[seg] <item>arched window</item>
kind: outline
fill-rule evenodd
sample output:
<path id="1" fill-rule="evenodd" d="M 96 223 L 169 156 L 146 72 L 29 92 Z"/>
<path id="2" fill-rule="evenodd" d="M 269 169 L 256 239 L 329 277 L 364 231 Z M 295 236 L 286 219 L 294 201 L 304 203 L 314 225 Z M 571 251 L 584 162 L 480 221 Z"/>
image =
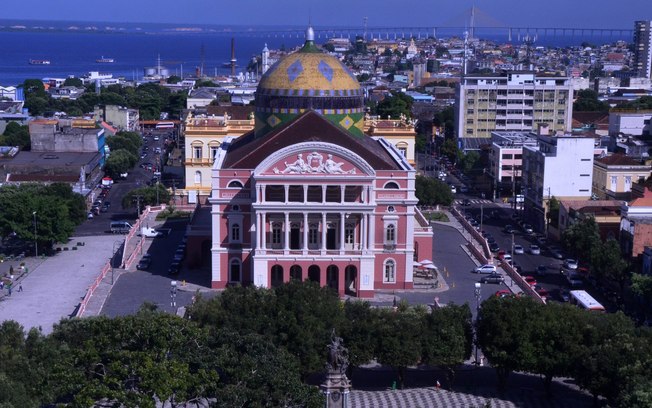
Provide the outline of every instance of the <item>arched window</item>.
<path id="1" fill-rule="evenodd" d="M 386 243 L 394 243 L 396 239 L 396 233 L 394 224 L 389 224 L 386 229 Z"/>
<path id="2" fill-rule="evenodd" d="M 274 265 L 271 269 L 271 285 L 273 288 L 281 286 L 283 283 L 283 267 L 280 265 Z"/>
<path id="3" fill-rule="evenodd" d="M 229 282 L 234 283 L 238 282 L 237 283 L 241 282 L 241 261 L 238 259 L 233 259 L 230 261 L 229 276 Z"/>
<path id="4" fill-rule="evenodd" d="M 240 237 L 240 225 L 236 223 L 231 226 L 231 241 L 234 242 L 240 242 L 241 238 Z"/>
<path id="5" fill-rule="evenodd" d="M 275 222 L 273 223 L 272 224 L 272 238 L 271 240 L 272 244 L 281 244 L 282 230 L 282 224 L 279 222 Z"/>
<path id="6" fill-rule="evenodd" d="M 395 207 L 390 205 L 390 206 L 387 207 L 387 212 L 392 213 L 396 212 Z"/>
<path id="7" fill-rule="evenodd" d="M 243 184 L 239 181 L 237 180 L 233 180 L 228 184 L 227 188 L 243 188 Z"/>
<path id="8" fill-rule="evenodd" d="M 384 270 L 383 282 L 386 283 L 395 283 L 396 281 L 395 270 L 396 269 L 394 260 L 389 259 L 385 261 Z"/>
<path id="9" fill-rule="evenodd" d="M 389 182 L 384 185 L 385 190 L 386 189 L 399 189 L 399 187 L 397 183 L 395 182 Z"/>
<path id="10" fill-rule="evenodd" d="M 202 182 L 202 175 L 200 171 L 196 171 L 194 175 L 194 183 L 197 184 L 201 184 Z"/>
<path id="11" fill-rule="evenodd" d="M 302 279 L 302 270 L 301 266 L 297 265 L 294 265 L 290 267 L 290 279 L 293 280 L 301 281 Z"/>

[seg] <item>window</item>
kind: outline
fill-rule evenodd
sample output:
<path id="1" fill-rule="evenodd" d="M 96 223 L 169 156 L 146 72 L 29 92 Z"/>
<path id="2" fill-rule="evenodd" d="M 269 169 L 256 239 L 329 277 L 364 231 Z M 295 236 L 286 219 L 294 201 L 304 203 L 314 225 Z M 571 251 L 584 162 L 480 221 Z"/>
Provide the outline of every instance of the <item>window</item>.
<path id="1" fill-rule="evenodd" d="M 313 223 L 309 225 L 309 244 L 313 244 L 314 245 L 318 244 L 318 235 L 319 237 L 318 225 Z"/>
<path id="2" fill-rule="evenodd" d="M 243 188 L 243 184 L 239 181 L 235 180 L 233 181 L 232 181 L 228 184 L 227 188 Z"/>
<path id="3" fill-rule="evenodd" d="M 383 282 L 386 283 L 393 283 L 396 281 L 395 272 L 395 262 L 392 260 L 388 260 L 385 262 L 384 275 Z"/>
<path id="4" fill-rule="evenodd" d="M 232 259 L 230 263 L 229 276 L 229 281 L 232 282 L 240 282 L 241 280 L 241 264 L 240 260 L 236 259 Z"/>
<path id="5" fill-rule="evenodd" d="M 281 244 L 281 240 L 282 232 L 281 223 L 277 222 L 273 222 L 275 223 L 272 223 L 272 235 L 271 240 L 272 244 Z"/>
<path id="6" fill-rule="evenodd" d="M 393 182 L 389 182 L 384 185 L 385 190 L 386 189 L 399 189 L 399 187 L 397 183 Z"/>
<path id="7" fill-rule="evenodd" d="M 406 157 L 407 155 L 407 148 L 403 146 L 398 146 L 398 149 L 400 153 L 401 153 L 403 157 Z"/>
<path id="8" fill-rule="evenodd" d="M 217 155 L 219 150 L 219 146 L 211 146 L 210 149 L 211 153 L 211 157 L 214 161 Z"/>
<path id="9" fill-rule="evenodd" d="M 193 147 L 193 158 L 197 159 L 201 159 L 202 157 L 202 147 L 200 146 L 197 146 Z"/>
<path id="10" fill-rule="evenodd" d="M 395 226 L 391 224 L 387 226 L 386 231 L 386 243 L 391 244 L 395 242 L 396 233 Z"/>
<path id="11" fill-rule="evenodd" d="M 240 242 L 240 225 L 238 224 L 233 224 L 231 228 L 231 242 Z"/>
<path id="12" fill-rule="evenodd" d="M 503 154 L 502 157 L 502 159 L 512 159 L 513 157 L 513 155 L 511 154 Z"/>
<path id="13" fill-rule="evenodd" d="M 345 243 L 348 244 L 353 244 L 354 242 L 354 232 L 355 228 L 354 224 L 346 224 L 345 227 Z"/>
<path id="14" fill-rule="evenodd" d="M 202 175 L 200 171 L 196 171 L 194 175 L 194 183 L 197 184 L 201 184 L 202 180 Z"/>
<path id="15" fill-rule="evenodd" d="M 387 208 L 387 212 L 390 213 L 394 213 L 396 211 L 394 206 L 388 206 Z"/>

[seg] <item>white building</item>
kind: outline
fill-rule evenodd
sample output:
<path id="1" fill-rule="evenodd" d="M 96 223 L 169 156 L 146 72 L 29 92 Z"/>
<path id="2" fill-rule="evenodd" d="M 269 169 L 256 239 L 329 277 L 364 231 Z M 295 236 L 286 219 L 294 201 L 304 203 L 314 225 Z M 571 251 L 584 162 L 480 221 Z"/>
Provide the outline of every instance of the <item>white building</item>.
<path id="1" fill-rule="evenodd" d="M 492 143 L 491 150 L 489 154 L 489 173 L 493 180 L 493 195 L 494 199 L 498 197 L 513 196 L 520 193 L 521 187 L 523 146 L 529 146 L 536 147 L 538 143 L 536 134 L 531 132 L 500 132 L 496 131 L 492 133 Z"/>
<path id="2" fill-rule="evenodd" d="M 652 133 L 651 121 L 652 117 L 652 111 L 613 110 L 609 113 L 609 135 L 615 137 L 620 134 L 639 136 L 650 136 Z"/>
<path id="3" fill-rule="evenodd" d="M 566 134 L 559 136 L 549 136 L 546 127 L 542 126 L 537 137 L 538 146 L 524 146 L 523 151 L 523 167 L 522 188 L 525 199 L 525 216 L 538 230 L 542 231 L 547 228 L 546 221 L 549 200 L 553 197 L 559 200 L 590 200 L 592 192 L 592 178 L 595 148 L 595 138 L 573 136 Z"/>
<path id="4" fill-rule="evenodd" d="M 634 69 L 639 72 L 639 76 L 647 78 L 652 78 L 652 21 L 635 21 L 634 40 L 634 50 L 635 54 L 634 63 Z"/>

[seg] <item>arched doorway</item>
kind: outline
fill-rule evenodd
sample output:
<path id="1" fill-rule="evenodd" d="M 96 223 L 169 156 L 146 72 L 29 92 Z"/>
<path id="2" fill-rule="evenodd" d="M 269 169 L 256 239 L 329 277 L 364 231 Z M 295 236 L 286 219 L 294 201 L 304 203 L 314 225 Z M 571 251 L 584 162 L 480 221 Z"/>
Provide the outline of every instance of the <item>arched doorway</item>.
<path id="1" fill-rule="evenodd" d="M 357 270 L 356 266 L 352 265 L 348 265 L 345 269 L 345 293 L 353 296 L 357 296 Z"/>
<path id="2" fill-rule="evenodd" d="M 283 283 L 283 267 L 279 265 L 274 265 L 271 269 L 271 287 L 273 288 L 281 286 Z"/>
<path id="3" fill-rule="evenodd" d="M 308 279 L 311 281 L 315 282 L 320 283 L 320 270 L 319 266 L 315 265 L 311 265 L 308 270 Z"/>
<path id="4" fill-rule="evenodd" d="M 334 265 L 331 265 L 327 267 L 327 286 L 335 290 L 336 291 L 338 291 L 339 287 L 339 271 L 338 267 Z"/>
<path id="5" fill-rule="evenodd" d="M 293 265 L 290 269 L 290 279 L 293 280 L 302 281 L 302 270 L 301 266 L 297 265 Z"/>

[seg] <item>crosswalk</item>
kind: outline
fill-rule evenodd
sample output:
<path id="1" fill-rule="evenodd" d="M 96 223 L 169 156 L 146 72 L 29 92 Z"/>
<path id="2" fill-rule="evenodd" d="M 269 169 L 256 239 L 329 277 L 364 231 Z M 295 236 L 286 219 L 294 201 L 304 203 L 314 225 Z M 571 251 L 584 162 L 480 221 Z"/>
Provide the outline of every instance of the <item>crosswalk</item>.
<path id="1" fill-rule="evenodd" d="M 488 199 L 469 199 L 468 201 L 472 204 L 488 204 L 492 203 L 492 201 Z M 453 201 L 455 205 L 464 205 L 464 200 L 462 199 L 457 199 Z"/>

